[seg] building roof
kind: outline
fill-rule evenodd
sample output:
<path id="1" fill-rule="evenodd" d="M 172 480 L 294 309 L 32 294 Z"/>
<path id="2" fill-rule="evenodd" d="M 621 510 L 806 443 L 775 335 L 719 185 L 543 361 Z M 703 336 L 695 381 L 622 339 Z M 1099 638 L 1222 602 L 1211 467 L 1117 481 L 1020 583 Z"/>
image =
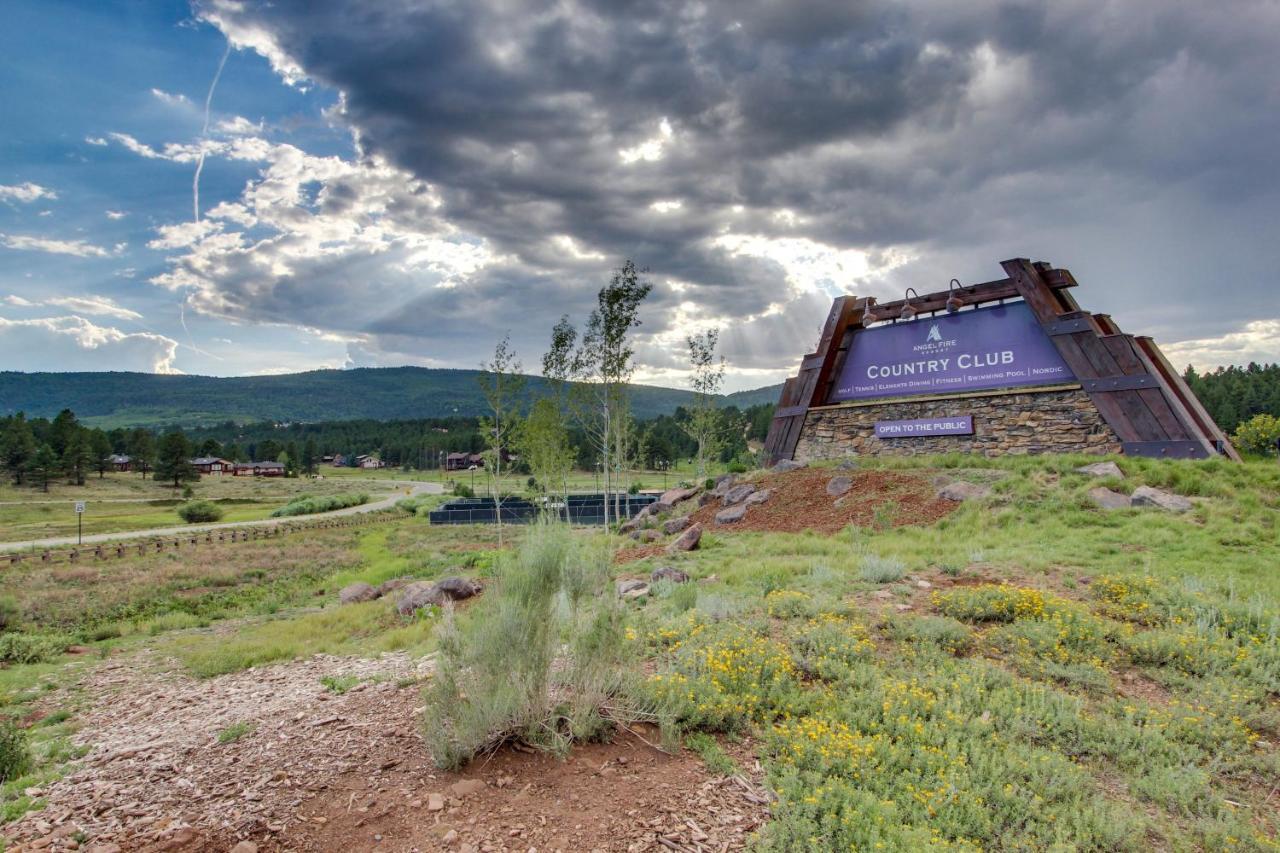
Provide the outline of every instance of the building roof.
<path id="1" fill-rule="evenodd" d="M 221 463 L 225 465 L 232 464 L 227 460 L 217 457 L 198 457 L 190 460 L 190 463 L 194 465 L 211 465 L 217 463 Z"/>
<path id="2" fill-rule="evenodd" d="M 110 461 L 115 464 L 123 464 L 131 461 L 131 456 L 124 454 L 112 454 L 110 457 Z"/>

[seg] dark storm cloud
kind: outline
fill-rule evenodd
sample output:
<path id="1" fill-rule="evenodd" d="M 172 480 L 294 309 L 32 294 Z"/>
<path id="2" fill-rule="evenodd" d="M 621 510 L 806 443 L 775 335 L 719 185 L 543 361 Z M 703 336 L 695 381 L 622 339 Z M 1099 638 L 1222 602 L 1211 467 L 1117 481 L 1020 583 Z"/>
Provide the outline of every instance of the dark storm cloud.
<path id="1" fill-rule="evenodd" d="M 366 328 L 407 348 L 415 335 L 467 344 L 424 320 L 486 301 L 544 325 L 564 311 L 580 315 L 611 266 L 627 256 L 651 267 L 657 286 L 646 331 L 662 332 L 680 302 L 696 301 L 707 319 L 747 322 L 724 337 L 726 352 L 746 366 L 792 367 L 823 318 L 824 295 L 792 286 L 778 261 L 735 254 L 715 239 L 724 233 L 808 239 L 831 247 L 915 258 L 893 270 L 829 284 L 892 298 L 906 285 L 934 289 L 954 275 L 970 281 L 995 278 L 1002 258 L 1026 255 L 1070 266 L 1088 289 L 1081 300 L 1143 330 L 1179 339 L 1225 333 L 1254 318 L 1280 316 L 1271 281 L 1280 253 L 1269 233 L 1280 214 L 1280 68 L 1280 5 L 1262 0 L 1218 6 L 1186 2 L 798 2 L 461 2 L 381 3 L 279 0 L 271 4 L 209 2 L 201 10 L 225 31 L 344 93 L 343 112 L 367 154 L 377 154 L 432 185 L 443 203 L 434 215 L 483 238 L 511 260 L 480 272 L 456 289 L 427 291 Z M 651 204 L 680 200 L 680 209 L 656 213 Z M 619 156 L 649 142 L 649 158 Z M 325 204 L 341 206 L 345 196 L 331 187 Z M 501 308 L 484 326 L 504 326 Z M 554 240 L 570 236 L 579 255 Z"/>

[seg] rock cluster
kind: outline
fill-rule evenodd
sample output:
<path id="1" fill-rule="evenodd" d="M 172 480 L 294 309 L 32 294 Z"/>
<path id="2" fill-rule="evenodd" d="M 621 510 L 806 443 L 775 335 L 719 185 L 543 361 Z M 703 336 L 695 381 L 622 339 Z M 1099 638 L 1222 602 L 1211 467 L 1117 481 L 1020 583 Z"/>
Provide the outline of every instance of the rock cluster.
<path id="1" fill-rule="evenodd" d="M 1140 486 L 1130 496 L 1102 487 L 1091 489 L 1088 494 L 1094 504 L 1104 509 L 1111 509 L 1151 507 L 1170 512 L 1187 512 L 1195 505 L 1186 497 L 1147 486 Z"/>

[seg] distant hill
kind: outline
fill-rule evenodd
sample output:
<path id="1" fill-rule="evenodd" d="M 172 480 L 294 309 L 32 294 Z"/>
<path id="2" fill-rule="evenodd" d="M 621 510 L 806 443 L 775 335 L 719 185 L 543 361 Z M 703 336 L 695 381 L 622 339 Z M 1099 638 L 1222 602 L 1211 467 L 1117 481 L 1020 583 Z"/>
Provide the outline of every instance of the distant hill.
<path id="1" fill-rule="evenodd" d="M 484 401 L 476 378 L 480 371 L 403 367 L 323 370 L 292 374 L 239 377 L 214 377 L 113 372 L 36 373 L 0 372 L 0 416 L 24 410 L 30 416 L 50 417 L 69 407 L 87 424 L 106 428 L 126 426 L 207 426 L 231 420 L 243 423 L 264 421 L 329 421 L 355 419 L 390 420 L 484 414 Z M 634 415 L 642 419 L 670 413 L 693 400 L 692 392 L 638 384 L 631 389 Z M 744 408 L 760 402 L 777 402 L 776 387 L 727 395 L 723 403 Z M 546 393 L 546 380 L 530 376 L 524 393 L 529 400 Z"/>

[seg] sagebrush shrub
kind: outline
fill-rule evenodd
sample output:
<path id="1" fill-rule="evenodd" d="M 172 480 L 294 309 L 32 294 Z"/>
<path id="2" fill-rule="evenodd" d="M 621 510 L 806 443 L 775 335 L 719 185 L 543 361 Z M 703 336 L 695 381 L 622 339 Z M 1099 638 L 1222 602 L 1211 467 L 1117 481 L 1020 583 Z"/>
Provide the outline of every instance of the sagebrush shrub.
<path id="1" fill-rule="evenodd" d="M 186 523 L 198 523 L 215 522 L 221 519 L 224 514 L 223 509 L 215 503 L 205 500 L 187 502 L 177 508 L 177 513 Z"/>
<path id="2" fill-rule="evenodd" d="M 608 581 L 608 554 L 572 544 L 567 531 L 552 524 L 533 527 L 516 554 L 501 558 L 491 590 L 462 616 L 447 607 L 438 633 L 439 653 L 437 673 L 425 693 L 424 735 L 437 767 L 454 768 L 506 741 L 516 740 L 562 755 L 576 741 L 596 738 L 611 727 L 611 719 L 622 711 L 628 669 L 623 665 L 625 614 Z"/>
<path id="3" fill-rule="evenodd" d="M 366 504 L 370 496 L 366 494 L 341 494 L 326 496 L 302 496 L 277 509 L 271 513 L 271 517 L 286 517 L 326 512 Z"/>
<path id="4" fill-rule="evenodd" d="M 0 633 L 14 630 L 18 627 L 21 617 L 21 609 L 15 600 L 10 596 L 0 596 Z"/>
<path id="5" fill-rule="evenodd" d="M 860 579 L 867 582 L 880 584 L 899 581 L 906 573 L 905 565 L 899 560 L 869 554 L 863 557 L 859 575 Z"/>
<path id="6" fill-rule="evenodd" d="M 30 769 L 31 759 L 26 733 L 10 719 L 0 719 L 0 784 L 22 776 Z"/>

